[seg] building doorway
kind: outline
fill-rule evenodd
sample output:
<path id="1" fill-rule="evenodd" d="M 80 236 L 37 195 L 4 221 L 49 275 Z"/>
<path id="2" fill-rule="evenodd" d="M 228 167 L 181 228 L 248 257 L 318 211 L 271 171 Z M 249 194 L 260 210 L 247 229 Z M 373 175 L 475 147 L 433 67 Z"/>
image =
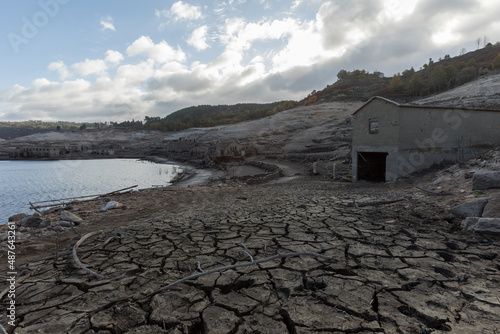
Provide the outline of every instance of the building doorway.
<path id="1" fill-rule="evenodd" d="M 375 182 L 386 182 L 386 160 L 388 153 L 384 152 L 358 152 L 358 180 L 363 180 Z"/>

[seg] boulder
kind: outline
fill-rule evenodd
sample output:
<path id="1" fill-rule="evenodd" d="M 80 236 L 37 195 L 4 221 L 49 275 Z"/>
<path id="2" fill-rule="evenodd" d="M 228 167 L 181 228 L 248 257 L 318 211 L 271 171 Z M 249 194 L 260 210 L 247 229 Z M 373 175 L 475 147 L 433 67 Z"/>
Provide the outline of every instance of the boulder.
<path id="1" fill-rule="evenodd" d="M 497 193 L 497 195 L 490 198 L 488 202 L 484 208 L 482 215 L 482 217 L 489 218 L 500 218 L 500 197 Z"/>
<path id="2" fill-rule="evenodd" d="M 8 221 L 11 222 L 19 221 L 28 216 L 27 214 L 21 213 L 19 214 L 17 214 L 12 216 L 8 218 Z"/>
<path id="3" fill-rule="evenodd" d="M 450 210 L 451 213 L 463 218 L 470 217 L 481 217 L 483 213 L 483 210 L 488 203 L 488 199 L 479 199 L 461 204 L 454 207 Z"/>
<path id="4" fill-rule="evenodd" d="M 60 217 L 62 221 L 73 222 L 77 224 L 79 224 L 83 222 L 83 219 L 80 217 L 68 211 L 62 211 Z"/>
<path id="5" fill-rule="evenodd" d="M 71 227 L 72 225 L 72 223 L 68 221 L 63 221 L 65 220 L 59 222 L 59 226 L 64 227 Z"/>
<path id="6" fill-rule="evenodd" d="M 472 189 L 475 190 L 498 189 L 500 189 L 500 172 L 476 172 L 473 176 Z"/>
<path id="7" fill-rule="evenodd" d="M 39 226 L 41 228 L 45 228 L 51 226 L 51 221 L 49 220 L 45 220 L 41 222 Z"/>
<path id="8" fill-rule="evenodd" d="M 34 216 L 28 216 L 22 219 L 21 218 L 20 226 L 27 228 L 28 227 L 36 227 L 38 228 L 43 220 L 42 219 L 38 217 L 33 215 Z"/>
<path id="9" fill-rule="evenodd" d="M 469 217 L 462 221 L 462 227 L 467 230 L 473 232 L 487 233 L 500 234 L 500 218 L 491 218 L 473 217 Z"/>
<path id="10" fill-rule="evenodd" d="M 63 227 L 62 227 L 58 225 L 54 225 L 56 226 L 52 226 L 52 230 L 56 232 L 60 232 L 64 231 Z"/>

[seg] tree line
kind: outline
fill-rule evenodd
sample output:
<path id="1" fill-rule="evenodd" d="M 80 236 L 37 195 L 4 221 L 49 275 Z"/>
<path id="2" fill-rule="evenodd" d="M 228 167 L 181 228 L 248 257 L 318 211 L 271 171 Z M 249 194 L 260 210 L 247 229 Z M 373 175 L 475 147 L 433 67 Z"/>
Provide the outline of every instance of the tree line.
<path id="1" fill-rule="evenodd" d="M 393 76 L 387 88 L 387 92 L 399 95 L 403 95 L 412 97 L 417 96 L 422 96 L 436 93 L 453 88 L 471 81 L 490 72 L 500 70 L 500 53 L 497 53 L 493 60 L 482 59 L 477 62 L 472 53 L 467 61 L 465 53 L 454 59 L 447 55 L 435 62 L 431 58 L 428 63 L 424 64 L 419 71 L 415 71 L 413 67 Z M 485 48 L 493 48 L 492 44 L 488 44 Z M 482 56 L 478 52 L 477 56 Z M 498 42 L 496 47 L 499 47 Z"/>
<path id="2" fill-rule="evenodd" d="M 248 103 L 232 105 L 202 105 L 189 107 L 175 112 L 163 118 L 157 117 L 145 117 L 144 128 L 152 130 L 178 131 L 194 127 L 212 127 L 220 125 L 225 125 L 263 118 L 294 107 L 296 105 L 294 101 L 282 101 L 273 103 L 263 104 Z"/>

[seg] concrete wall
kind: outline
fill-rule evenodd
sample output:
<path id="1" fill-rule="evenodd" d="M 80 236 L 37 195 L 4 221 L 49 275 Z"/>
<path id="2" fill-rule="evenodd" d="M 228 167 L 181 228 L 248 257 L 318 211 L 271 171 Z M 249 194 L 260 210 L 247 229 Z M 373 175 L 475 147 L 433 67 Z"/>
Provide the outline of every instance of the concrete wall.
<path id="1" fill-rule="evenodd" d="M 358 152 L 387 152 L 386 167 L 386 180 L 390 181 L 443 162 L 459 162 L 475 157 L 496 146 L 500 145 L 500 111 L 471 110 L 405 106 L 401 106 L 391 101 L 381 98 L 374 98 L 358 110 L 353 116 L 352 176 L 354 181 L 358 181 Z M 379 134 L 369 134 L 369 120 L 379 118 Z"/>
<path id="2" fill-rule="evenodd" d="M 386 164 L 391 173 L 397 173 L 397 152 L 399 148 L 399 120 L 400 116 L 398 107 L 395 104 L 384 99 L 373 99 L 358 110 L 353 116 L 353 130 L 352 153 L 352 173 L 353 181 L 357 181 L 358 177 L 357 173 L 358 167 L 358 152 L 383 152 L 388 153 Z M 369 126 L 371 120 L 378 120 L 379 129 L 377 134 L 369 134 Z"/>
<path id="3" fill-rule="evenodd" d="M 398 176 L 403 176 L 415 171 L 430 167 L 434 164 L 446 162 L 462 162 L 471 158 L 476 157 L 500 144 L 500 112 L 474 110 L 407 107 L 400 107 L 400 120 L 401 134 L 399 143 Z"/>

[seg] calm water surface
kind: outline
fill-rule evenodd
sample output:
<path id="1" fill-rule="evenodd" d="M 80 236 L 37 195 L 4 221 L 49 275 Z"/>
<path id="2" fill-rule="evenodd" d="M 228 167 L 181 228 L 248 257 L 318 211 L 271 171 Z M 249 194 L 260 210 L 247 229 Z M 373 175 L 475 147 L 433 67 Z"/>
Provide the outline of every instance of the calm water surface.
<path id="1" fill-rule="evenodd" d="M 150 188 L 155 185 L 169 185 L 171 180 L 176 176 L 180 169 L 179 165 L 159 164 L 131 159 L 101 159 L 97 160 L 72 160 L 50 161 L 0 161 L 0 224 L 6 223 L 9 217 L 18 213 L 34 213 L 29 208 L 29 202 L 34 202 L 72 197 L 107 193 L 134 185 L 139 185 L 137 189 Z"/>

